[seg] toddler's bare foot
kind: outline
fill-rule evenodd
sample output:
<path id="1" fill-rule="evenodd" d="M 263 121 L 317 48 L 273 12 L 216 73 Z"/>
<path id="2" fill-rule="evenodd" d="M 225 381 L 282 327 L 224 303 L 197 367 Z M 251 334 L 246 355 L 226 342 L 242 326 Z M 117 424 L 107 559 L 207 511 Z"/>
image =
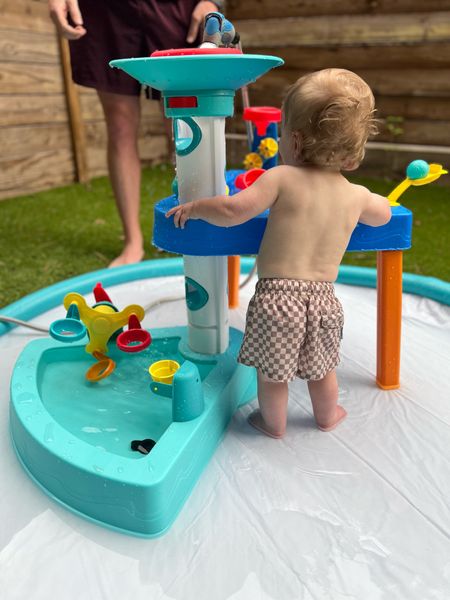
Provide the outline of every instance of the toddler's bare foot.
<path id="1" fill-rule="evenodd" d="M 322 431 L 327 432 L 334 430 L 346 417 L 347 413 L 343 407 L 337 404 L 335 416 L 328 424 L 321 425 L 317 424 L 319 429 Z"/>
<path id="2" fill-rule="evenodd" d="M 125 246 L 123 252 L 109 264 L 109 268 L 132 264 L 139 262 L 143 259 L 144 251 L 141 246 L 131 247 L 133 246 Z"/>
<path id="3" fill-rule="evenodd" d="M 249 415 L 248 420 L 249 424 L 256 429 L 268 436 L 273 438 L 278 439 L 282 438 L 284 434 L 284 430 L 283 432 L 272 431 L 266 424 L 263 418 L 259 409 L 257 409 Z"/>

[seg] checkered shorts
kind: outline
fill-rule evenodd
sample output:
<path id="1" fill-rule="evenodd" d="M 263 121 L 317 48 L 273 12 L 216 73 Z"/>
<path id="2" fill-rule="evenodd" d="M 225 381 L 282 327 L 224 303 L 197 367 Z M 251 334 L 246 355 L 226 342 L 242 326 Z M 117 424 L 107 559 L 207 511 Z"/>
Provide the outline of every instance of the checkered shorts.
<path id="1" fill-rule="evenodd" d="M 339 362 L 339 350 L 344 320 L 343 309 L 335 295 L 333 283 L 329 282 L 282 279 L 260 279 L 257 283 L 255 293 L 248 306 L 245 334 L 238 358 L 238 362 L 255 367 L 268 377 L 276 381 L 289 381 L 297 377 L 304 379 L 319 380 L 336 367 Z"/>

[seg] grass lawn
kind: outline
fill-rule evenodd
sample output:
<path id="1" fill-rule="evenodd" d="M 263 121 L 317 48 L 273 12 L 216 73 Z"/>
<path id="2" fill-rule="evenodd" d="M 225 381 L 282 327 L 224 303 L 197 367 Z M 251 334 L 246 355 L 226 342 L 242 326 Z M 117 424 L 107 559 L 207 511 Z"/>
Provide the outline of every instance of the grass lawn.
<path id="1" fill-rule="evenodd" d="M 0 201 L 0 308 L 34 291 L 54 283 L 82 273 L 106 267 L 120 252 L 122 247 L 121 228 L 108 179 L 104 177 L 93 180 L 88 187 L 77 184 L 36 194 Z M 428 185 L 409 189 L 401 200 L 414 214 L 413 248 L 404 254 L 404 270 L 410 272 L 450 280 L 450 256 L 448 238 L 450 215 L 450 187 Z M 143 170 L 142 193 L 142 228 L 147 234 L 146 259 L 167 256 L 156 251 L 150 243 L 153 220 L 152 204 L 170 193 L 173 170 L 168 164 Z M 343 263 L 364 266 L 375 266 L 375 253 L 346 253 Z M 365 185 L 375 192 L 386 195 L 396 183 L 355 177 L 353 181 Z"/>

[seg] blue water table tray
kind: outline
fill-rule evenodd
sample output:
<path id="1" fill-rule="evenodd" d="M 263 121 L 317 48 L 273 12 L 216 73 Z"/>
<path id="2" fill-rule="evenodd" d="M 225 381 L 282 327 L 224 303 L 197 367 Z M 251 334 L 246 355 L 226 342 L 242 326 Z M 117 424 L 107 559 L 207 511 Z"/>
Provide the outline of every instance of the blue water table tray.
<path id="1" fill-rule="evenodd" d="M 100 524 L 128 533 L 148 537 L 162 534 L 172 523 L 219 443 L 235 410 L 256 396 L 256 388 L 253 370 L 235 362 L 242 338 L 242 332 L 231 329 L 229 349 L 221 355 L 197 355 L 190 350 L 185 340 L 186 327 L 155 330 L 152 345 L 138 354 L 130 356 L 113 349 L 110 354 L 117 367 L 109 377 L 96 383 L 87 382 L 84 375 L 91 359 L 82 342 L 63 346 L 53 339 L 35 340 L 27 346 L 16 363 L 11 383 L 11 433 L 17 455 L 28 473 L 44 491 L 71 510 Z M 148 365 L 163 358 L 177 361 L 181 366 L 171 384 L 150 382 Z M 156 444 L 147 455 L 132 451 L 131 441 L 151 438 Z"/>
<path id="2" fill-rule="evenodd" d="M 224 255 L 257 254 L 266 227 L 269 211 L 263 213 L 247 222 L 240 225 L 226 228 L 212 225 L 200 220 L 190 220 L 184 229 L 174 227 L 173 220 L 165 218 L 165 213 L 171 208 L 178 204 L 177 196 L 173 195 L 158 202 L 154 210 L 154 224 L 153 243 L 158 247 L 171 252 L 187 255 Z M 392 217 L 389 223 L 380 227 L 373 227 L 362 224 L 357 225 L 348 244 L 347 251 L 368 251 L 405 250 L 411 248 L 412 212 L 403 206 L 392 206 Z M 231 170 L 226 173 L 227 184 L 230 189 L 230 194 L 235 193 L 234 181 L 239 174 L 245 171 Z"/>

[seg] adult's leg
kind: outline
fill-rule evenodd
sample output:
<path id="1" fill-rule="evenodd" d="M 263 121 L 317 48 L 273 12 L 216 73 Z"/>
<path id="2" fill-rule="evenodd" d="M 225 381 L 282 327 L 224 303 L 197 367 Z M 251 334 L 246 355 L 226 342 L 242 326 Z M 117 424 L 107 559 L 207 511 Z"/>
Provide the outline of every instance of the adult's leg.
<path id="1" fill-rule="evenodd" d="M 258 396 L 259 410 L 254 411 L 248 418 L 249 423 L 254 427 L 270 437 L 281 438 L 284 434 L 286 429 L 288 396 L 288 383 L 273 381 L 258 371 Z"/>
<path id="2" fill-rule="evenodd" d="M 166 117 L 165 115 L 163 102 L 162 99 L 159 103 L 162 116 L 163 120 L 164 131 L 166 136 L 167 142 L 168 153 L 169 161 L 175 163 L 175 150 L 173 136 L 172 123 L 172 119 Z"/>
<path id="3" fill-rule="evenodd" d="M 335 370 L 331 370 L 322 380 L 308 381 L 308 387 L 313 409 L 314 416 L 319 429 L 326 431 L 331 431 L 345 418 L 347 414 L 343 407 L 338 404 L 338 384 Z"/>
<path id="4" fill-rule="evenodd" d="M 118 266 L 138 262 L 144 257 L 143 238 L 139 219 L 140 205 L 141 167 L 138 149 L 138 131 L 140 119 L 140 97 L 134 96 L 97 91 L 104 111 L 107 128 L 107 156 L 110 179 L 124 233 L 124 247 L 122 252 L 116 259 L 111 262 L 110 267 Z"/>

